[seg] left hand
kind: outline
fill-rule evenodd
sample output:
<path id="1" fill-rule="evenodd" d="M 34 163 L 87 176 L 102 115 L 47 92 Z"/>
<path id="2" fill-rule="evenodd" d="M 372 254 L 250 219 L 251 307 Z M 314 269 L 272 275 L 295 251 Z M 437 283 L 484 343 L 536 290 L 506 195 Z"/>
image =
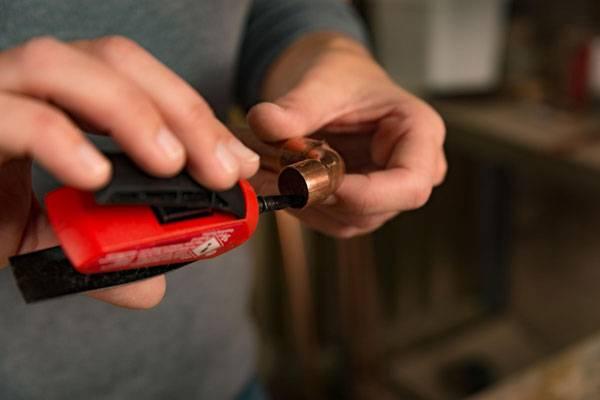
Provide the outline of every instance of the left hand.
<path id="1" fill-rule="evenodd" d="M 443 146 L 446 130 L 441 117 L 427 104 L 396 85 L 360 44 L 339 35 L 318 32 L 299 40 L 277 61 L 268 73 L 263 93 L 268 102 L 256 105 L 248 114 L 248 122 L 257 135 L 268 141 L 275 141 L 318 133 L 340 152 L 349 170 L 337 192 L 322 204 L 295 213 L 310 227 L 333 236 L 350 237 L 371 232 L 401 212 L 419 208 L 427 202 L 434 187 L 443 182 L 447 169 Z"/>

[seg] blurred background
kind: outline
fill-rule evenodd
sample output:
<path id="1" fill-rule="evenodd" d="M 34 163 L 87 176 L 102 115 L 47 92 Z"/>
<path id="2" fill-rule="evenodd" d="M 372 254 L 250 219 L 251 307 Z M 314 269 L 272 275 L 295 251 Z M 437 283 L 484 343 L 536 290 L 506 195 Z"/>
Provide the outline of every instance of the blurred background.
<path id="1" fill-rule="evenodd" d="M 258 327 L 261 346 L 261 373 L 275 399 L 464 399 L 600 399 L 600 0 L 366 0 L 355 2 L 372 32 L 375 54 L 398 83 L 429 100 L 443 116 L 448 128 L 447 148 L 450 170 L 446 181 L 424 209 L 402 215 L 371 236 L 337 241 L 303 229 L 284 213 L 262 222 L 254 244 L 259 253 L 252 310 Z"/>

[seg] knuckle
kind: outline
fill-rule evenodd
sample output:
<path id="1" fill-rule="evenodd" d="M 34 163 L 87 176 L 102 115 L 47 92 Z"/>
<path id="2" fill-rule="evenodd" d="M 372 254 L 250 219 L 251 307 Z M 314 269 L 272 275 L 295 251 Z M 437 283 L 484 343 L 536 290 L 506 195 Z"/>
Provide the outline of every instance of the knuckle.
<path id="1" fill-rule="evenodd" d="M 142 126 L 150 126 L 156 130 L 160 124 L 160 116 L 151 102 L 141 90 L 125 81 L 118 80 L 111 83 L 111 101 L 102 111 L 107 115 L 103 116 L 109 124 L 120 125 L 124 120 L 129 121 L 135 121 Z"/>
<path id="2" fill-rule="evenodd" d="M 54 50 L 62 43 L 57 39 L 51 36 L 38 36 L 30 39 L 23 44 L 23 49 L 25 54 L 32 55 L 46 55 L 50 52 Z"/>
<path id="3" fill-rule="evenodd" d="M 441 185 L 445 180 L 447 176 L 448 172 L 448 164 L 444 156 L 442 156 L 442 158 L 438 164 L 438 168 L 435 185 Z"/>
<path id="4" fill-rule="evenodd" d="M 199 100 L 195 100 L 186 103 L 182 112 L 182 117 L 186 122 L 192 126 L 201 126 L 209 120 L 213 119 L 214 115 L 211 109 L 203 101 Z"/>
<path id="5" fill-rule="evenodd" d="M 373 232 L 377 230 L 383 226 L 390 218 L 384 218 L 380 216 L 375 216 L 373 217 L 368 217 L 356 222 L 357 223 L 353 224 L 356 229 L 356 234 L 368 234 Z"/>
<path id="6" fill-rule="evenodd" d="M 50 134 L 56 134 L 60 132 L 65 131 L 65 118 L 58 113 L 48 109 L 41 107 L 34 111 L 31 116 L 31 122 L 36 131 L 41 133 L 42 132 Z"/>
<path id="7" fill-rule="evenodd" d="M 442 117 L 438 112 L 434 111 L 433 110 L 434 116 L 432 119 L 433 123 L 433 132 L 440 140 L 440 144 L 444 143 L 447 131 L 446 125 L 445 122 Z"/>
<path id="8" fill-rule="evenodd" d="M 429 130 L 433 136 L 437 139 L 436 141 L 440 146 L 444 143 L 447 131 L 445 122 L 441 115 L 433 108 L 425 103 L 426 110 L 425 111 L 425 119 L 430 125 Z"/>
<path id="9" fill-rule="evenodd" d="M 53 37 L 47 36 L 42 36 L 31 39 L 23 44 L 20 50 L 19 59 L 20 64 L 27 76 L 33 77 L 51 68 L 55 60 L 59 59 L 63 44 Z"/>
<path id="10" fill-rule="evenodd" d="M 99 54 L 111 60 L 116 60 L 121 61 L 125 58 L 129 57 L 133 54 L 136 54 L 142 50 L 140 46 L 135 41 L 124 36 L 116 35 L 110 35 L 97 40 L 96 44 Z"/>
<path id="11" fill-rule="evenodd" d="M 120 97 L 126 101 L 123 103 L 127 105 L 127 117 L 134 121 L 146 122 L 152 121 L 152 125 L 158 125 L 157 121 L 159 118 L 150 102 L 142 96 L 135 90 L 128 88 L 121 89 L 122 97 Z"/>
<path id="12" fill-rule="evenodd" d="M 432 193 L 432 186 L 420 181 L 416 183 L 415 182 L 415 186 L 412 192 L 412 196 L 411 200 L 409 204 L 410 209 L 417 209 L 423 207 L 428 202 L 430 197 Z"/>
<path id="13" fill-rule="evenodd" d="M 375 229 L 380 225 L 379 220 L 378 221 L 375 217 L 369 216 L 365 216 L 363 217 L 359 217 L 355 219 L 352 223 L 352 225 L 361 230 L 370 231 Z"/>
<path id="14" fill-rule="evenodd" d="M 332 233 L 331 235 L 340 239 L 350 239 L 356 236 L 359 232 L 356 228 L 350 227 L 346 227 L 348 228 L 342 228 Z"/>
<path id="15" fill-rule="evenodd" d="M 37 153 L 43 150 L 48 144 L 63 140 L 74 141 L 77 139 L 71 134 L 73 130 L 66 117 L 60 113 L 43 107 L 32 112 L 30 116 L 31 125 L 35 134 L 26 139 L 23 145 L 33 153 Z"/>
<path id="16" fill-rule="evenodd" d="M 432 106 L 421 100 L 419 100 L 413 114 L 408 118 L 412 118 L 411 125 L 419 126 L 422 131 L 427 133 L 433 137 L 438 145 L 442 145 L 444 143 L 446 135 L 446 125 L 442 116 Z"/>
<path id="17" fill-rule="evenodd" d="M 380 218 L 375 218 L 371 219 L 370 223 L 363 228 L 366 233 L 374 232 L 375 231 L 379 229 L 388 222 L 391 217 L 389 218 L 384 218 L 378 217 Z"/>

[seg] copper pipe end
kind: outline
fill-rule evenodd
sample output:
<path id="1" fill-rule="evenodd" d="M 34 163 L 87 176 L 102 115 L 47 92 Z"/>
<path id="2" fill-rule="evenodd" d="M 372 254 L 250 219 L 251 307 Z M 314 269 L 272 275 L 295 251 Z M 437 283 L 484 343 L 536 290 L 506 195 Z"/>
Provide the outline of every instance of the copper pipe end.
<path id="1" fill-rule="evenodd" d="M 307 138 L 294 138 L 279 143 L 269 144 L 260 141 L 249 129 L 238 129 L 234 131 L 242 141 L 261 156 L 261 167 L 279 173 L 278 186 L 281 194 L 292 195 L 302 195 L 305 199 L 304 207 L 322 202 L 335 192 L 341 183 L 345 172 L 345 165 L 341 156 L 324 141 Z"/>
<path id="2" fill-rule="evenodd" d="M 299 209 L 310 204 L 318 203 L 326 199 L 330 194 L 330 179 L 327 169 L 319 160 L 310 159 L 302 161 L 287 167 L 282 170 L 278 179 L 278 186 L 280 193 L 289 195 L 293 194 L 303 196 L 304 202 Z"/>
<path id="3" fill-rule="evenodd" d="M 303 196 L 305 200 L 303 207 L 320 203 L 326 199 L 335 192 L 341 183 L 345 170 L 343 161 L 340 156 L 322 141 L 317 148 L 316 146 L 308 155 L 314 157 L 303 160 L 287 166 L 280 172 L 278 183 L 279 190 L 281 194 L 294 194 Z"/>
<path id="4" fill-rule="evenodd" d="M 280 193 L 301 195 L 306 199 L 304 207 L 322 202 L 335 192 L 341 183 L 345 170 L 345 165 L 341 156 L 323 141 L 305 138 L 295 138 L 283 142 L 280 163 L 284 166 L 279 175 L 278 184 Z"/>

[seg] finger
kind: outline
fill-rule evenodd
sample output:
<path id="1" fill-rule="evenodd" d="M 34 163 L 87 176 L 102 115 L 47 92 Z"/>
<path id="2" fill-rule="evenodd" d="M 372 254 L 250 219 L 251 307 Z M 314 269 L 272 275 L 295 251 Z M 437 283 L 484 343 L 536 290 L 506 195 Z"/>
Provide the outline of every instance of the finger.
<path id="1" fill-rule="evenodd" d="M 369 173 L 365 175 L 347 175 L 336 194 L 339 200 L 339 206 L 347 212 L 367 215 L 377 213 L 411 210 L 422 207 L 429 198 L 436 179 L 438 158 L 442 151 L 440 147 L 440 133 L 436 131 L 437 127 L 430 125 L 430 119 L 417 116 L 406 118 L 398 116 L 391 116 L 381 121 L 380 127 L 373 139 L 372 156 L 375 162 L 386 169 Z"/>
<path id="2" fill-rule="evenodd" d="M 40 101 L 30 98 L 0 93 L 0 108 L 6 117 L 0 119 L 0 160 L 4 161 L 14 157 L 28 156 L 36 160 L 58 179 L 68 185 L 87 190 L 99 188 L 107 182 L 110 176 L 111 166 L 107 159 L 91 144 L 62 112 Z"/>
<path id="3" fill-rule="evenodd" d="M 163 274 L 143 281 L 87 293 L 87 295 L 95 299 L 109 303 L 116 306 L 133 309 L 148 309 L 154 307 L 160 303 L 164 296 L 166 291 L 166 280 Z"/>
<path id="4" fill-rule="evenodd" d="M 48 100 L 88 121 L 103 131 L 109 132 L 121 146 L 126 151 L 146 170 L 157 175 L 173 175 L 183 166 L 185 159 L 182 145 L 166 126 L 156 108 L 142 91 L 122 76 L 83 52 L 51 38 L 40 38 L 32 40 L 23 46 L 3 52 L 0 56 L 0 89 Z"/>
<path id="5" fill-rule="evenodd" d="M 320 205 L 315 207 L 319 211 L 330 218 L 335 220 L 341 224 L 343 224 L 357 228 L 364 232 L 371 232 L 376 230 L 388 221 L 398 215 L 398 212 L 379 213 L 375 214 L 364 215 L 344 213 L 340 208 L 333 205 Z"/>
<path id="6" fill-rule="evenodd" d="M 332 205 L 326 205 L 330 199 L 321 204 L 302 210 L 288 210 L 293 214 L 300 218 L 313 228 L 326 233 L 330 235 L 339 236 L 340 232 L 347 235 L 362 232 L 369 232 L 378 228 L 398 213 L 396 212 L 368 215 L 346 214 L 340 211 L 336 204 L 338 200 L 334 200 L 332 195 Z M 277 175 L 269 171 L 260 170 L 250 181 L 256 192 L 261 195 L 267 195 L 277 193 Z M 356 231 L 349 228 L 357 228 Z M 351 232 L 344 232 L 347 230 Z"/>
<path id="7" fill-rule="evenodd" d="M 382 226 L 389 218 L 382 216 L 378 219 L 373 218 L 369 224 L 364 224 L 362 227 L 350 224 L 345 221 L 338 215 L 327 212 L 320 208 L 310 208 L 299 211 L 295 210 L 289 210 L 287 211 L 299 218 L 305 225 L 312 229 L 333 237 L 345 239 L 370 233 Z"/>
<path id="8" fill-rule="evenodd" d="M 371 153 L 373 161 L 380 167 L 386 167 L 390 162 L 390 157 L 393 151 L 405 140 L 403 136 L 411 136 L 410 143 L 417 141 L 424 146 L 424 150 L 429 150 L 428 155 L 433 150 L 436 158 L 443 150 L 445 135 L 445 128 L 443 120 L 431 107 L 419 100 L 409 97 L 407 101 L 401 102 L 394 110 L 385 117 L 381 118 L 372 142 Z M 424 159 L 423 164 L 429 163 L 432 159 Z M 418 153 L 415 157 L 421 156 Z"/>
<path id="9" fill-rule="evenodd" d="M 286 95 L 272 102 L 261 103 L 253 107 L 248 114 L 248 122 L 255 133 L 265 140 L 273 141 L 308 135 L 318 130 L 330 122 L 347 113 L 353 108 L 361 107 L 354 98 L 354 93 L 349 92 L 349 87 L 334 87 L 333 85 L 342 83 L 337 80 L 314 73 L 302 81 Z"/>
<path id="10" fill-rule="evenodd" d="M 436 173 L 434 181 L 434 186 L 438 186 L 442 184 L 444 181 L 448 172 L 448 164 L 443 148 L 439 156 L 436 168 Z"/>
<path id="11" fill-rule="evenodd" d="M 135 83 L 150 97 L 169 125 L 184 145 L 188 154 L 188 162 L 192 172 L 202 183 L 217 189 L 221 189 L 232 186 L 239 178 L 246 178 L 255 174 L 259 165 L 259 156 L 246 147 L 216 118 L 208 105 L 193 88 L 133 41 L 119 37 L 110 37 L 99 40 L 76 42 L 77 46 L 98 57 Z"/>
<path id="12" fill-rule="evenodd" d="M 325 214 L 321 211 L 314 208 L 308 208 L 303 210 L 288 210 L 288 212 L 300 219 L 305 225 L 312 229 L 332 237 L 345 238 L 349 238 L 355 236 L 361 232 L 358 228 L 342 223 L 341 223 Z"/>
<path id="13" fill-rule="evenodd" d="M 384 168 L 386 167 L 395 148 L 400 141 L 403 140 L 406 135 L 410 134 L 411 126 L 411 122 L 408 118 L 396 116 L 383 119 L 379 124 L 371 143 L 371 160 L 380 168 Z"/>
<path id="14" fill-rule="evenodd" d="M 416 209 L 422 207 L 428 200 L 432 190 L 432 185 L 430 176 L 424 176 L 404 168 L 394 168 L 387 170 L 374 172 L 366 175 L 360 175 L 354 174 L 346 175 L 336 194 L 337 201 L 336 206 L 345 213 L 363 215 L 368 215 L 391 212 L 398 212 Z"/>

